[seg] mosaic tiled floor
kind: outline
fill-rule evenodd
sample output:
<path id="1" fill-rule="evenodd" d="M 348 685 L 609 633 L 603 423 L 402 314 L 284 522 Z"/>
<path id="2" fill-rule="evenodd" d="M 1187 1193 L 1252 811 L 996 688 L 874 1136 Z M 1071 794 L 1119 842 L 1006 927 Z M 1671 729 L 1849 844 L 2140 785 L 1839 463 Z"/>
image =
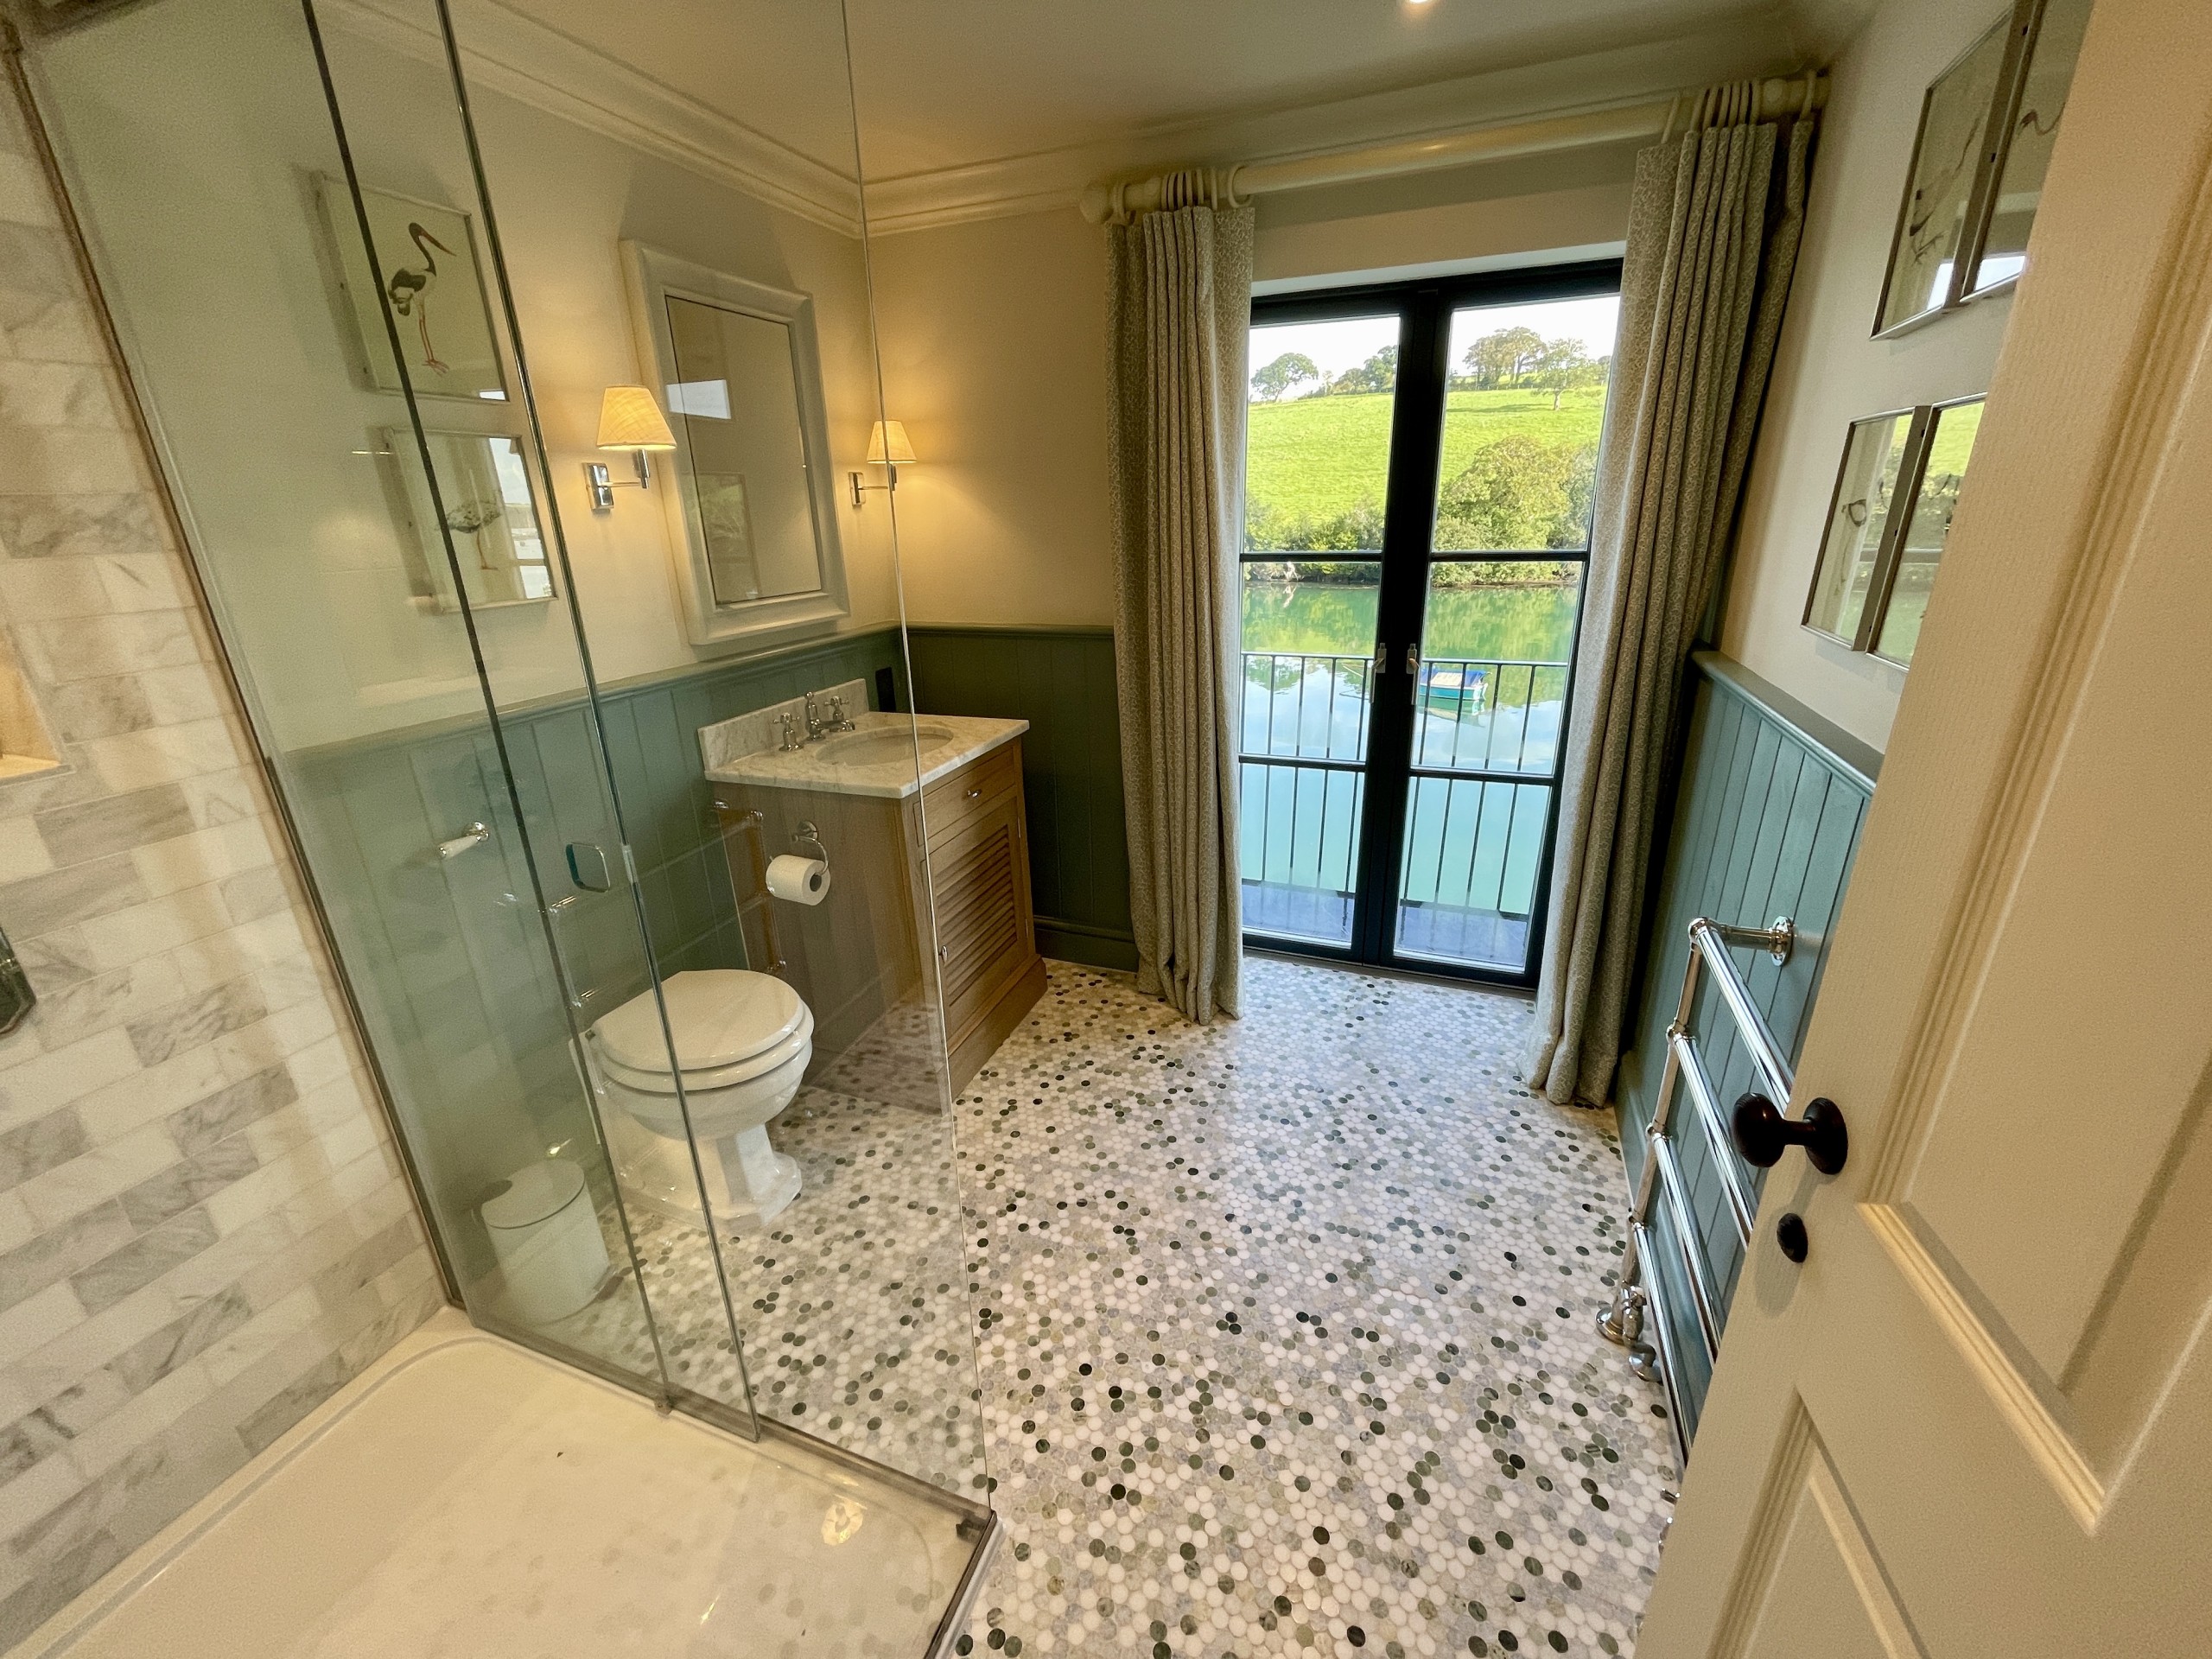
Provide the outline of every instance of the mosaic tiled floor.
<path id="1" fill-rule="evenodd" d="M 1174 1655 L 1629 1653 L 1671 1505 L 1669 1438 L 1655 1396 L 1592 1329 L 1625 1223 L 1622 1173 L 1609 1122 L 1533 1099 L 1510 1075 L 1524 1002 L 1471 990 L 1255 958 L 1248 963 L 1243 1020 L 1194 1028 L 1117 977 L 1055 964 L 1046 997 L 958 1103 L 959 1164 L 969 1221 L 990 1468 L 1007 1535 L 961 1651 Z"/>
<path id="2" fill-rule="evenodd" d="M 879 1462 L 980 1499 L 984 1487 L 976 1390 L 948 1132 L 942 1117 L 809 1087 L 772 1123 L 773 1144 L 800 1162 L 803 1188 L 768 1234 L 727 1236 L 722 1253 L 757 1409 Z M 741 1402 L 745 1389 L 704 1233 L 634 1208 L 631 1215 L 645 1288 L 675 1382 L 720 1402 Z M 652 1374 L 653 1349 L 634 1298 L 618 1289 L 554 1333 L 577 1347 Z"/>

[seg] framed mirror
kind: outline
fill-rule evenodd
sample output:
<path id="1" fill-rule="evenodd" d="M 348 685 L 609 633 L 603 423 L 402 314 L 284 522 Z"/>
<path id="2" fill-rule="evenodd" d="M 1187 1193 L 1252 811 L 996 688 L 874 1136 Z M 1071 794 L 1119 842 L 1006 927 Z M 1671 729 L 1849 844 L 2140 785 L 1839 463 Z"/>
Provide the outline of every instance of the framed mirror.
<path id="1" fill-rule="evenodd" d="M 1919 446 L 1908 511 L 1899 499 L 1903 519 L 1893 556 L 1887 562 L 1872 646 L 1872 654 L 1902 666 L 1910 662 L 1968 467 L 1981 418 L 1983 398 L 1976 397 L 1934 406 L 1929 412 L 1924 442 Z"/>
<path id="2" fill-rule="evenodd" d="M 676 487 L 662 492 L 689 637 L 697 645 L 749 644 L 832 628 L 850 612 L 838 531 L 811 298 L 721 273 L 639 243 L 621 244 L 640 357 L 664 404 L 677 448 L 669 458 Z"/>
<path id="3" fill-rule="evenodd" d="M 1804 626 L 1858 651 L 1867 648 L 1871 615 L 1869 607 L 1901 471 L 1910 451 L 1917 411 L 1905 409 L 1853 422 L 1828 513 L 1825 534 L 1802 620 Z"/>
<path id="4" fill-rule="evenodd" d="M 1806 628 L 1847 646 L 1904 667 L 1910 662 L 1969 464 L 1981 416 L 1983 397 L 1974 396 L 1859 419 L 1851 428 L 1802 620 Z"/>

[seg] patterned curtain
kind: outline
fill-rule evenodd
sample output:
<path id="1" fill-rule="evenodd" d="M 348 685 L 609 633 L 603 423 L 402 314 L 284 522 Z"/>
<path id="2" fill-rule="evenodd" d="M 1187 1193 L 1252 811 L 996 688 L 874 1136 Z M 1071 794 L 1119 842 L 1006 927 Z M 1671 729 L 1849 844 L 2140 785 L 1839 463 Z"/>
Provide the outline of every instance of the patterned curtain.
<path id="1" fill-rule="evenodd" d="M 1116 662 L 1138 985 L 1200 1024 L 1238 1011 L 1241 938 L 1234 725 L 1240 664 L 1236 559 L 1243 528 L 1243 469 L 1253 216 L 1209 173 L 1173 179 L 1162 210 L 1109 227 L 1109 451 L 1116 547 Z"/>
<path id="2" fill-rule="evenodd" d="M 1559 836 L 1541 976 L 1524 1058 L 1531 1085 L 1558 1103 L 1605 1104 L 1621 1046 L 1654 834 L 1684 665 L 1713 593 L 1734 517 L 1799 245 L 1813 133 L 1809 108 L 1794 120 L 1758 121 L 1756 85 L 1746 83 L 1704 92 L 1684 136 L 1638 156 L 1624 269 L 1609 423 L 1600 448 L 1589 575 L 1562 781 Z"/>

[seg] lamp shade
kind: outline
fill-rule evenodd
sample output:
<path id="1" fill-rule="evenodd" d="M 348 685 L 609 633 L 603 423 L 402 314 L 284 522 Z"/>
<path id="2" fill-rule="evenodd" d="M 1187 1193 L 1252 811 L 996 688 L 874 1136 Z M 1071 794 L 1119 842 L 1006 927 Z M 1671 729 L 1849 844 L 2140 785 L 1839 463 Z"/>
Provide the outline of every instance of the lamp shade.
<path id="1" fill-rule="evenodd" d="M 677 447 L 673 435 L 650 390 L 641 385 L 615 385 L 605 389 L 597 438 L 598 448 L 604 449 L 672 450 Z"/>
<path id="2" fill-rule="evenodd" d="M 891 465 L 918 464 L 918 459 L 902 423 L 894 420 L 875 422 L 873 426 L 866 458 L 871 463 Z"/>

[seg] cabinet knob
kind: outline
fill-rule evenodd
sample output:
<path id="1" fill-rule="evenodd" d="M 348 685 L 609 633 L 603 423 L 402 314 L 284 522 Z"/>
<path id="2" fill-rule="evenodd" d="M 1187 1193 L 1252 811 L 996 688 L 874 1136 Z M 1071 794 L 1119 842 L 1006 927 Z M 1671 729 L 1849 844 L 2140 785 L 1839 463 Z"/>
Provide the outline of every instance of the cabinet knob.
<path id="1" fill-rule="evenodd" d="M 965 798 L 972 801 L 980 798 L 981 792 L 980 785 L 975 785 L 968 788 L 965 791 Z"/>

